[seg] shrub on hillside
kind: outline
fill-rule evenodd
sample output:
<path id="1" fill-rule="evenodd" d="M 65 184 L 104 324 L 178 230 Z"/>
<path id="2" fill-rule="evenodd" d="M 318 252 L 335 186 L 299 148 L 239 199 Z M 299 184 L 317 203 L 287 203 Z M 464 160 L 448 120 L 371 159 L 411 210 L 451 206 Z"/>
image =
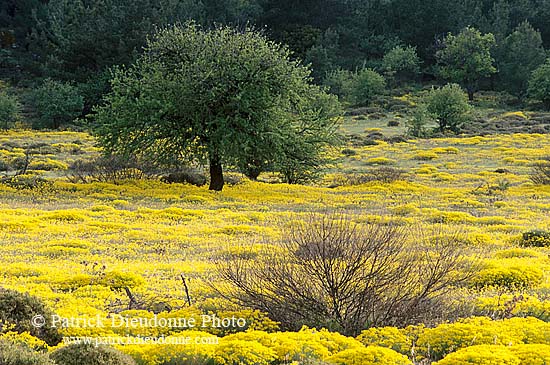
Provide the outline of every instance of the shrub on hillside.
<path id="1" fill-rule="evenodd" d="M 550 345 L 544 344 L 519 344 L 521 345 L 516 345 L 509 348 L 512 353 L 520 360 L 522 365 L 541 365 L 550 364 Z"/>
<path id="2" fill-rule="evenodd" d="M 0 128 L 4 129 L 8 129 L 12 127 L 19 117 L 20 105 L 16 97 L 12 96 L 8 94 L 4 91 L 0 89 Z"/>
<path id="3" fill-rule="evenodd" d="M 550 232 L 542 230 L 532 230 L 523 233 L 521 238 L 520 245 L 526 247 L 550 247 Z"/>
<path id="4" fill-rule="evenodd" d="M 450 130 L 455 133 L 459 133 L 464 123 L 467 122 L 470 109 L 467 96 L 459 85 L 455 84 L 449 84 L 441 88 L 432 89 L 425 101 L 427 107 L 427 111 L 439 125 L 439 132 Z"/>
<path id="5" fill-rule="evenodd" d="M 344 350 L 328 358 L 328 362 L 339 365 L 370 365 L 374 364 L 393 365 L 412 365 L 412 362 L 405 356 L 385 347 L 369 346 L 370 347 Z"/>
<path id="6" fill-rule="evenodd" d="M 134 157 L 129 157 L 110 155 L 112 156 L 102 156 L 94 159 L 86 160 L 76 160 L 70 165 L 67 173 L 67 177 L 71 182 L 76 183 L 105 182 L 114 183 L 127 180 L 136 180 L 143 179 L 156 173 L 155 167 L 141 161 Z"/>
<path id="7" fill-rule="evenodd" d="M 507 347 L 495 345 L 479 345 L 475 346 L 471 346 L 450 354 L 442 360 L 432 364 L 435 365 L 466 365 L 470 364 L 474 365 L 491 365 L 495 364 L 504 365 L 518 365 L 523 364 Z"/>
<path id="8" fill-rule="evenodd" d="M 351 94 L 354 104 L 359 105 L 366 106 L 370 105 L 375 98 L 383 93 L 386 87 L 386 81 L 384 77 L 373 70 L 369 69 L 363 69 L 357 73 L 352 83 Z"/>
<path id="9" fill-rule="evenodd" d="M 509 290 L 522 290 L 534 287 L 542 282 L 543 274 L 541 270 L 530 266 L 523 266 L 519 267 L 504 267 L 485 269 L 480 271 L 473 280 L 473 284 L 476 288 L 480 289 L 492 287 Z"/>
<path id="10" fill-rule="evenodd" d="M 50 357 L 58 365 L 135 365 L 135 361 L 129 356 L 113 348 L 105 346 L 95 346 L 95 344 L 73 344 L 60 348 L 51 353 Z"/>
<path id="11" fill-rule="evenodd" d="M 442 295 L 451 288 L 462 285 L 471 277 L 473 270 L 472 262 L 466 262 L 462 255 L 462 243 L 454 236 L 444 240 L 428 240 L 427 236 L 420 234 L 416 238 L 414 250 L 410 250 L 407 242 L 415 239 L 404 235 L 404 229 L 390 221 L 357 223 L 354 216 L 342 213 L 317 213 L 307 216 L 305 220 L 284 222 L 283 231 L 276 249 L 267 249 L 266 253 L 251 260 L 244 257 L 222 259 L 217 262 L 219 275 L 230 285 L 219 291 L 221 295 L 244 306 L 260 309 L 268 314 L 272 319 L 281 322 L 282 329 L 299 329 L 302 325 L 321 326 L 349 335 L 358 335 L 366 326 L 403 325 L 431 320 L 440 307 Z M 363 304 L 346 310 L 345 302 Z M 320 273 L 319 266 L 324 268 Z"/>
<path id="12" fill-rule="evenodd" d="M 537 68 L 532 74 L 529 83 L 528 92 L 529 96 L 533 98 L 542 101 L 546 109 L 550 109 L 550 58 L 546 63 Z"/>
<path id="13" fill-rule="evenodd" d="M 44 354 L 36 352 L 24 345 L 14 343 L 10 341 L 2 339 L 0 342 L 0 364 L 5 365 L 57 365 Z"/>
<path id="14" fill-rule="evenodd" d="M 347 70 L 340 69 L 336 69 L 329 72 L 323 81 L 323 84 L 328 87 L 328 91 L 332 94 L 337 95 L 341 101 L 348 100 L 351 93 L 353 83 L 354 79 L 354 74 Z"/>
<path id="15" fill-rule="evenodd" d="M 69 84 L 56 81 L 50 79 L 46 79 L 43 84 L 33 91 L 32 95 L 38 118 L 37 123 L 33 126 L 37 128 L 57 129 L 62 126 L 69 124 L 82 114 L 84 103 L 82 96 L 79 93 L 78 88 Z"/>
<path id="16" fill-rule="evenodd" d="M 397 46 L 384 55 L 382 62 L 382 68 L 388 77 L 398 83 L 415 78 L 420 72 L 420 67 L 421 61 L 418 55 L 415 47 L 407 46 L 408 47 Z"/>
<path id="17" fill-rule="evenodd" d="M 26 293 L 22 293 L 12 290 L 0 288 L 0 323 L 8 324 L 7 328 L 13 326 L 9 330 L 21 333 L 28 332 L 32 335 L 44 341 L 49 345 L 56 345 L 62 340 L 56 328 L 46 325 L 39 328 L 32 325 L 32 318 L 37 315 L 42 315 L 46 320 L 52 316 L 51 310 L 46 307 L 44 303 L 37 298 Z"/>
<path id="18" fill-rule="evenodd" d="M 533 183 L 540 185 L 550 185 L 550 156 L 544 158 L 539 162 L 534 165 L 530 174 L 530 178 Z"/>

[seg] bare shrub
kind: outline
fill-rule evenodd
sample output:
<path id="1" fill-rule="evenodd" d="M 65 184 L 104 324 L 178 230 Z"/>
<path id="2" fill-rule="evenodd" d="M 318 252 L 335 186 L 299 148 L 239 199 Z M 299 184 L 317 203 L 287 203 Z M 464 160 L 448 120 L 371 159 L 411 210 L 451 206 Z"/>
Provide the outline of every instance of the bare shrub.
<path id="1" fill-rule="evenodd" d="M 370 169 L 368 173 L 358 174 L 349 174 L 338 176 L 340 177 L 329 186 L 332 188 L 342 186 L 353 186 L 365 184 L 370 182 L 377 181 L 384 183 L 390 183 L 407 179 L 407 172 L 404 170 L 386 166 Z"/>
<path id="2" fill-rule="evenodd" d="M 77 160 L 70 166 L 67 172 L 67 177 L 70 182 L 77 183 L 106 182 L 117 183 L 121 181 L 142 179 L 152 174 L 154 169 L 139 161 L 134 157 L 112 156 L 102 156 L 94 159 L 86 160 Z"/>
<path id="3" fill-rule="evenodd" d="M 341 213 L 320 214 L 316 213 L 308 216 L 304 221 L 288 222 L 283 226 L 281 240 L 273 245 L 267 245 L 264 253 L 251 260 L 241 257 L 228 257 L 217 262 L 218 273 L 227 286 L 215 287 L 219 294 L 239 304 L 266 312 L 285 329 L 295 330 L 303 326 L 324 327 L 354 336 L 364 329 L 373 326 L 401 326 L 422 322 L 430 323 L 441 309 L 439 303 L 441 296 L 469 279 L 473 273 L 472 266 L 463 257 L 461 244 L 458 235 L 436 233 L 432 234 L 415 233 L 411 238 L 404 227 L 385 222 L 364 225 L 354 223 L 351 216 Z"/>
<path id="4" fill-rule="evenodd" d="M 531 181 L 536 184 L 541 185 L 550 185 L 550 156 L 546 156 L 541 162 L 535 164 L 532 169 L 530 176 Z"/>

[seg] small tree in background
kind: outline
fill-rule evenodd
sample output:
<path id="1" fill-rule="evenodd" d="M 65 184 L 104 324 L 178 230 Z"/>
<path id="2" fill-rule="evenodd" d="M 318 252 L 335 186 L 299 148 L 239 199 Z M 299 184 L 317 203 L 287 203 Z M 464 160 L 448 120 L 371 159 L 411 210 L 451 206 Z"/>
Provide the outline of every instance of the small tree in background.
<path id="1" fill-rule="evenodd" d="M 117 70 L 111 84 L 113 90 L 106 99 L 106 104 L 98 108 L 95 118 L 99 126 L 97 132 L 100 141 L 108 153 L 123 155 L 141 154 L 161 164 L 190 161 L 208 164 L 210 171 L 210 189 L 219 191 L 224 187 L 223 165 L 238 166 L 245 170 L 251 167 L 261 169 L 270 164 L 276 165 L 282 161 L 295 160 L 302 161 L 312 158 L 322 158 L 324 149 L 332 144 L 336 123 L 335 114 L 319 107 L 318 100 L 336 99 L 310 83 L 310 70 L 299 62 L 290 59 L 290 50 L 268 40 L 262 35 L 249 29 L 242 32 L 226 27 L 204 30 L 191 23 L 184 26 L 176 26 L 161 30 L 149 41 L 144 53 L 135 64 L 126 70 Z M 296 141 L 307 144 L 296 153 L 295 146 Z M 258 171 L 250 171 L 253 176 Z"/>
<path id="2" fill-rule="evenodd" d="M 10 95 L 5 91 L 0 88 L 0 128 L 4 129 L 8 129 L 13 126 L 19 117 L 20 107 L 18 100 L 15 96 Z"/>
<path id="3" fill-rule="evenodd" d="M 469 100 L 473 101 L 475 92 L 481 79 L 497 72 L 493 64 L 494 60 L 491 54 L 491 49 L 496 43 L 495 38 L 492 33 L 482 35 L 480 31 L 471 27 L 466 27 L 460 34 L 456 35 L 449 34 L 445 39 L 443 49 L 437 52 L 436 56 L 441 66 L 440 71 L 441 76 L 446 79 L 464 86 L 468 93 Z"/>
<path id="4" fill-rule="evenodd" d="M 327 87 L 329 92 L 334 95 L 338 96 L 341 101 L 348 100 L 352 90 L 355 75 L 351 71 L 342 69 L 336 69 L 327 73 L 322 83 Z"/>
<path id="5" fill-rule="evenodd" d="M 542 101 L 546 109 L 550 110 L 550 59 L 543 64 L 539 67 L 533 72 L 529 81 L 528 93 L 530 97 Z"/>
<path id="6" fill-rule="evenodd" d="M 384 77 L 372 69 L 363 69 L 357 73 L 353 80 L 351 94 L 353 101 L 356 105 L 366 106 L 370 104 L 375 98 L 383 93 L 386 87 L 386 81 Z"/>
<path id="7" fill-rule="evenodd" d="M 532 73 L 535 69 L 545 62 L 546 56 L 546 52 L 544 48 L 540 32 L 536 31 L 526 20 L 518 26 L 513 33 L 508 36 L 498 50 L 498 62 L 500 80 L 504 89 L 512 94 L 522 98 L 527 94 L 529 80 Z"/>
<path id="8" fill-rule="evenodd" d="M 441 88 L 432 89 L 426 99 L 426 110 L 438 124 L 440 132 L 450 130 L 458 134 L 462 126 L 468 119 L 468 115 L 471 109 L 467 97 L 459 85 L 455 84 L 449 84 Z"/>
<path id="9" fill-rule="evenodd" d="M 32 95 L 38 118 L 38 122 L 34 127 L 42 128 L 57 129 L 62 126 L 69 124 L 82 114 L 84 103 L 83 97 L 79 93 L 78 88 L 68 83 L 59 82 L 51 79 L 46 79 L 41 86 L 34 90 Z"/>
<path id="10" fill-rule="evenodd" d="M 399 84 L 405 81 L 413 79 L 420 73 L 421 60 L 417 54 L 416 47 L 406 46 L 408 47 L 397 46 L 384 55 L 382 62 L 382 68 L 388 79 L 392 80 L 396 83 Z"/>

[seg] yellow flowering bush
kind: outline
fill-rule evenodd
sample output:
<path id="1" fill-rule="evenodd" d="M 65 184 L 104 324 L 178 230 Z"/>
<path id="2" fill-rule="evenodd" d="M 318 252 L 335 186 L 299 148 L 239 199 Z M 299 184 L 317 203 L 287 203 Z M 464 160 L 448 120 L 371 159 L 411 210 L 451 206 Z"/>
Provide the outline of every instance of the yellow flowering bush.
<path id="1" fill-rule="evenodd" d="M 342 351 L 334 355 L 327 359 L 328 362 L 339 365 L 370 365 L 374 364 L 395 365 L 412 365 L 412 362 L 405 356 L 385 347 L 369 346 L 365 348 L 351 349 Z"/>
<path id="2" fill-rule="evenodd" d="M 374 345 L 389 348 L 402 354 L 409 354 L 411 349 L 411 339 L 398 329 L 394 327 L 384 327 L 382 328 L 371 328 L 361 332 L 357 339 L 366 346 Z"/>
<path id="3" fill-rule="evenodd" d="M 223 365 L 267 365 L 276 359 L 275 351 L 255 341 L 247 341 L 222 339 L 214 351 L 213 358 L 216 364 Z"/>
<path id="4" fill-rule="evenodd" d="M 464 365 L 468 364 L 483 365 L 518 365 L 523 364 L 518 357 L 513 354 L 507 347 L 495 345 L 478 345 L 465 348 L 448 355 L 442 360 L 433 363 L 433 365 Z"/>
<path id="5" fill-rule="evenodd" d="M 520 361 L 522 365 L 545 365 L 550 364 L 550 345 L 546 344 L 523 344 L 509 347 L 510 352 L 517 357 Z"/>
<path id="6" fill-rule="evenodd" d="M 473 278 L 473 284 L 476 288 L 497 287 L 512 290 L 520 290 L 533 287 L 541 283 L 543 278 L 543 271 L 535 267 L 523 266 L 518 266 L 516 267 L 499 267 L 482 270 Z"/>

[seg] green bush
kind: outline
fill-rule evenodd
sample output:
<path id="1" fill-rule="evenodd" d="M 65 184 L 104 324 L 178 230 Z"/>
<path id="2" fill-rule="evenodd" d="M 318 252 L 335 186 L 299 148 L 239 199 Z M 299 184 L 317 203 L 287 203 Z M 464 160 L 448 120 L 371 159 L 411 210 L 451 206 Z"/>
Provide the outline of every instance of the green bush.
<path id="1" fill-rule="evenodd" d="M 135 365 L 135 361 L 129 356 L 113 348 L 105 346 L 95 346 L 95 344 L 73 344 L 60 348 L 51 353 L 50 358 L 58 365 Z"/>
<path id="2" fill-rule="evenodd" d="M 43 128 L 57 129 L 63 125 L 69 124 L 82 114 L 84 103 L 83 98 L 79 93 L 78 88 L 69 84 L 56 81 L 47 78 L 42 85 L 34 90 L 32 94 L 38 117 L 37 122 L 34 127 Z"/>
<path id="3" fill-rule="evenodd" d="M 20 344 L 16 344 L 5 340 L 0 340 L 0 364 L 5 365 L 56 365 L 44 354 L 36 352 L 26 346 Z"/>
<path id="4" fill-rule="evenodd" d="M 370 105 L 376 96 L 383 94 L 386 87 L 386 81 L 384 77 L 371 69 L 363 69 L 357 73 L 352 82 L 351 94 L 353 101 L 356 105 L 360 105 L 365 106 Z"/>
<path id="5" fill-rule="evenodd" d="M 523 233 L 521 238 L 520 245 L 526 247 L 550 247 L 550 232 L 542 230 L 531 230 Z"/>
<path id="6" fill-rule="evenodd" d="M 529 81 L 528 93 L 530 97 L 542 101 L 546 109 L 550 109 L 550 59 L 543 64 L 539 67 L 533 72 Z"/>
<path id="7" fill-rule="evenodd" d="M 12 127 L 17 120 L 19 115 L 20 107 L 19 103 L 16 97 L 9 95 L 4 91 L 0 89 L 0 128 L 5 129 Z"/>
<path id="8" fill-rule="evenodd" d="M 27 293 L 22 293 L 12 290 L 0 288 L 0 323 L 7 324 L 6 328 L 19 333 L 28 332 L 32 335 L 44 341 L 51 346 L 58 344 L 62 340 L 56 328 L 46 325 L 40 328 L 34 327 L 31 321 L 34 316 L 41 315 L 46 319 L 51 318 L 52 312 L 37 298 L 32 296 Z"/>
<path id="9" fill-rule="evenodd" d="M 436 89 L 432 89 L 426 99 L 427 111 L 438 123 L 440 132 L 450 130 L 458 134 L 464 124 L 468 119 L 468 115 L 470 111 L 470 107 L 467 96 L 458 84 L 447 84 L 446 86 Z"/>
<path id="10" fill-rule="evenodd" d="M 344 101 L 349 99 L 351 92 L 354 80 L 354 74 L 347 70 L 339 69 L 329 71 L 322 83 L 327 87 L 330 93 L 338 96 L 340 100 Z"/>
<path id="11" fill-rule="evenodd" d="M 398 83 L 412 79 L 419 74 L 421 61 L 416 51 L 416 47 L 406 46 L 408 47 L 397 46 L 384 55 L 382 62 L 382 68 L 387 77 Z"/>
<path id="12" fill-rule="evenodd" d="M 432 116 L 427 110 L 427 105 L 419 105 L 415 110 L 413 115 L 411 119 L 407 120 L 407 134 L 414 137 L 422 138 L 426 138 L 430 136 L 431 132 L 427 126 L 433 122 Z"/>

